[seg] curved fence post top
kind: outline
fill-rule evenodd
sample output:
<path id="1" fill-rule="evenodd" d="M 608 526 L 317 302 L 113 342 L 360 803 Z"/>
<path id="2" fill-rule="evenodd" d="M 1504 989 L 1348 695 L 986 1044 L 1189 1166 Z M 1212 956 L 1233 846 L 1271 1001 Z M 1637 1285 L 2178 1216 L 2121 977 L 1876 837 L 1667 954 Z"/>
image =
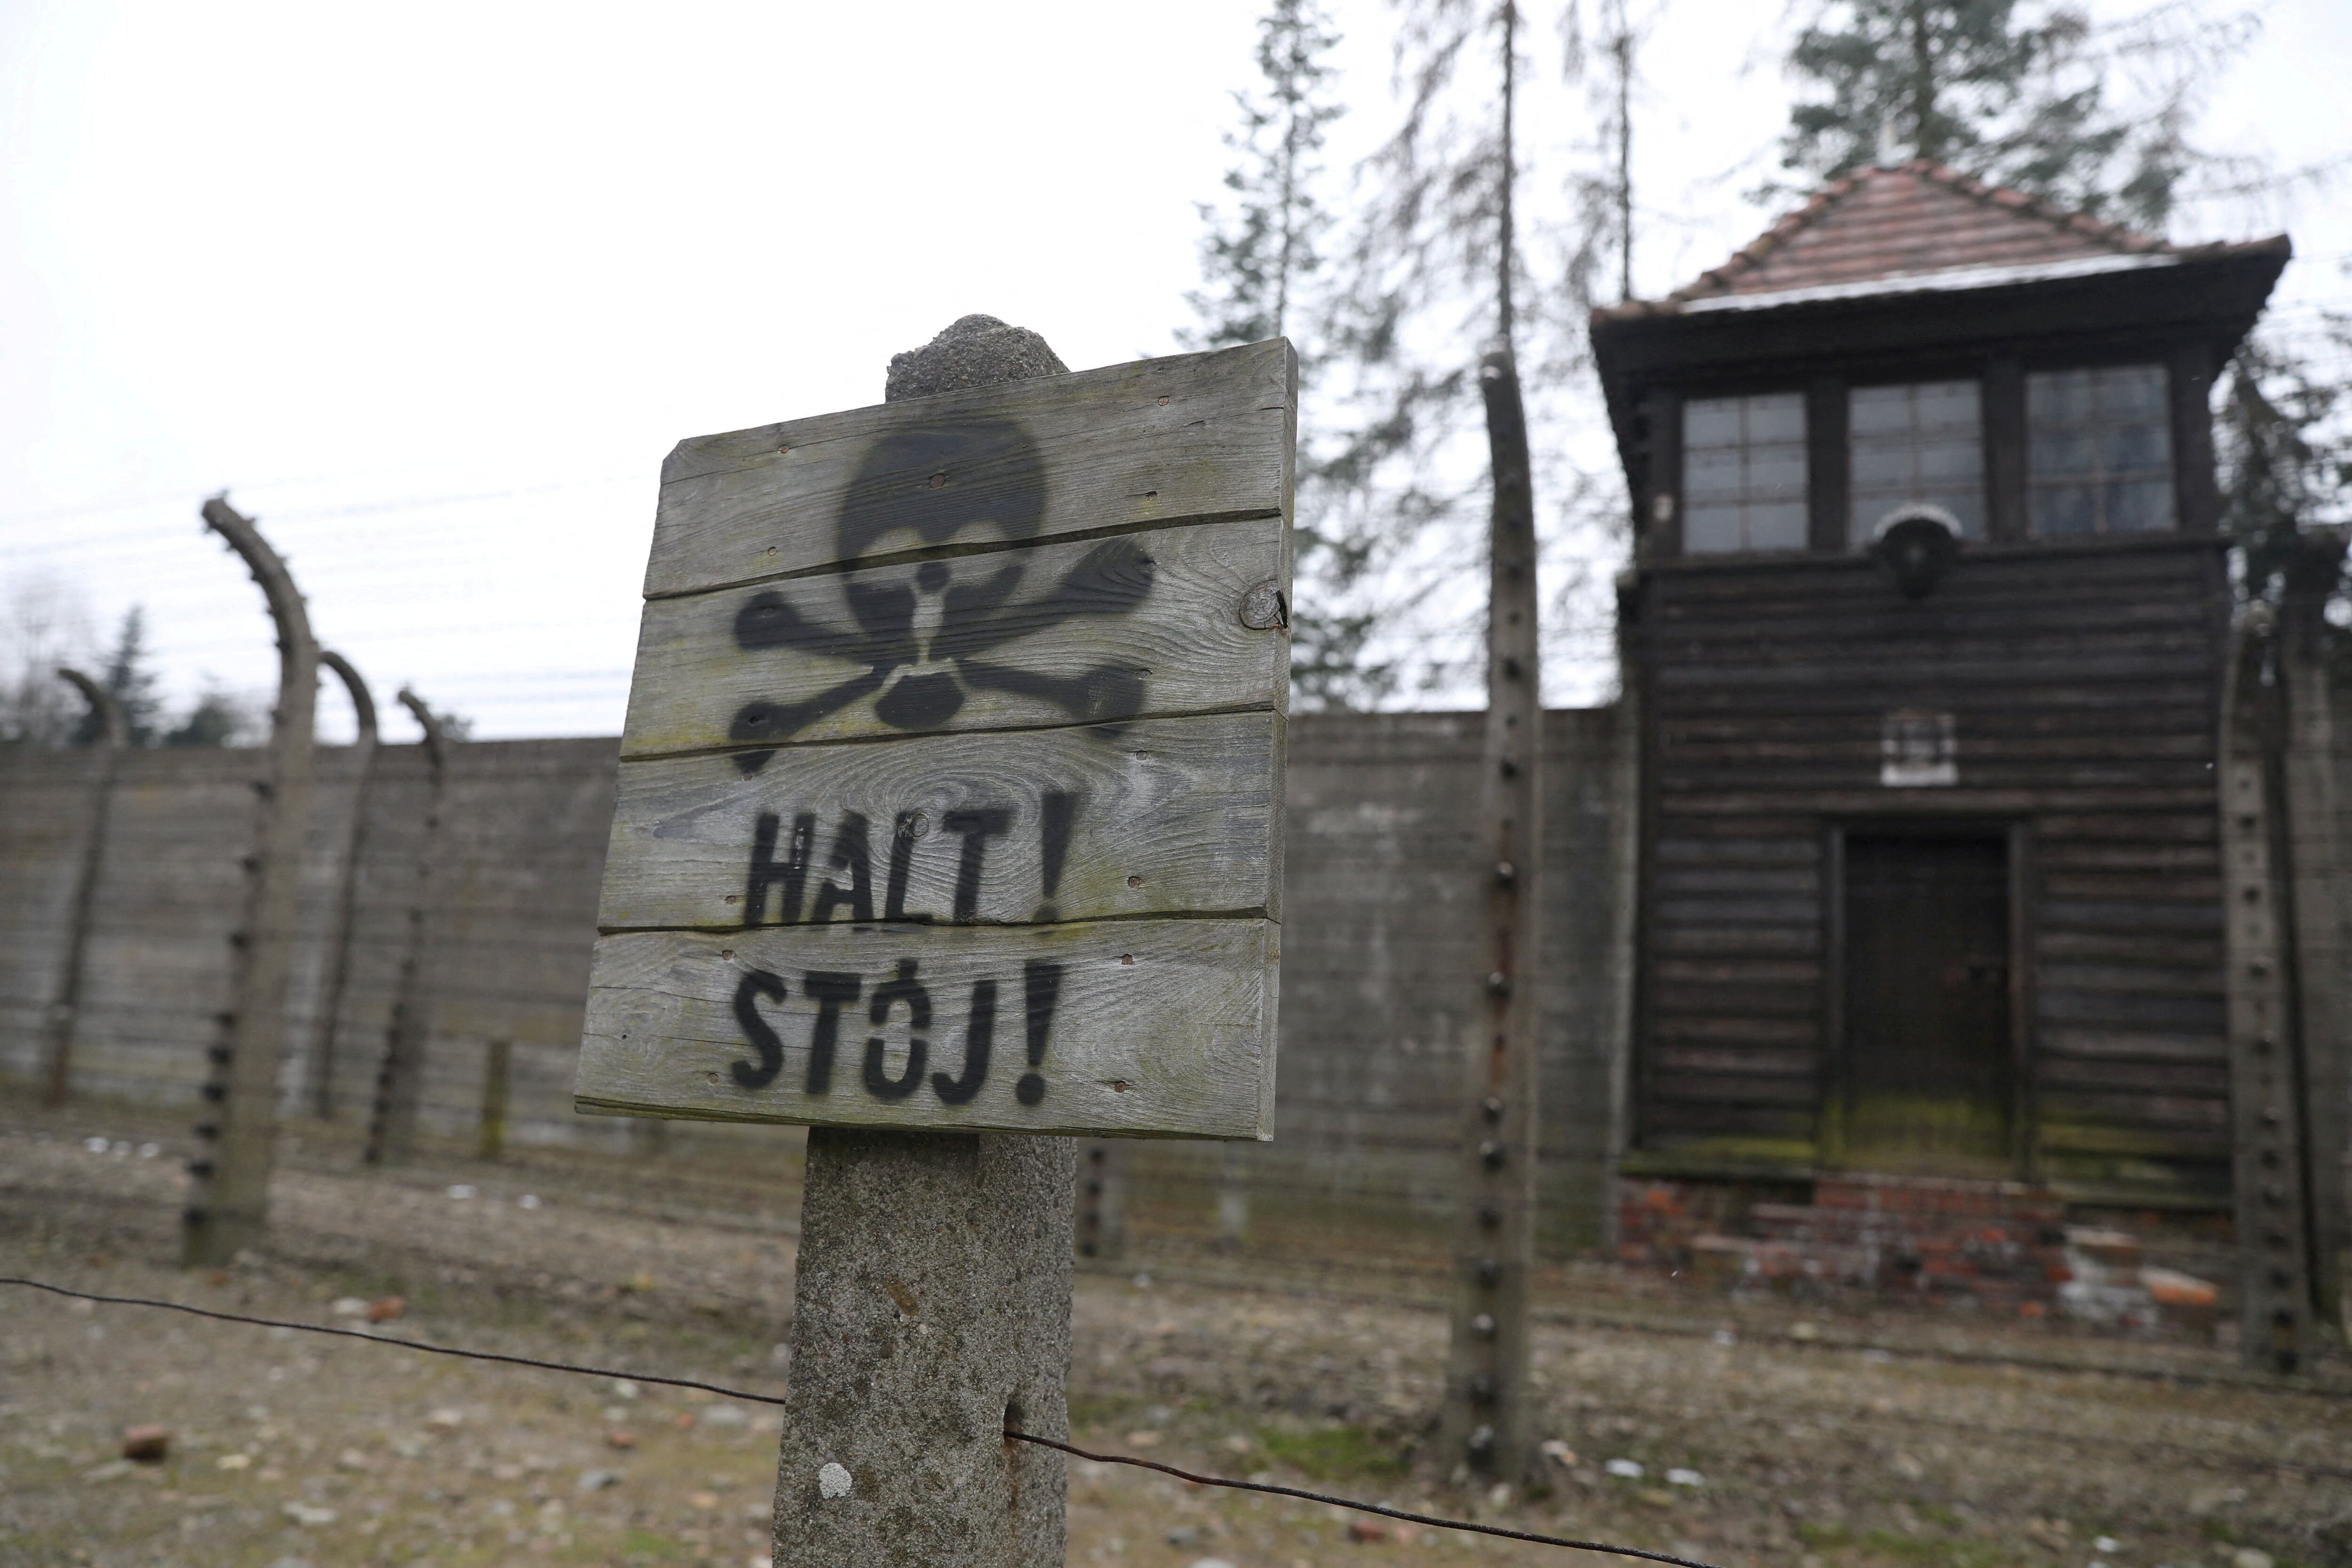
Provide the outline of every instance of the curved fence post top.
<path id="1" fill-rule="evenodd" d="M 264 593 L 271 613 L 281 631 L 294 645 L 280 651 L 291 655 L 298 652 L 317 658 L 316 645 L 302 598 L 282 558 L 262 535 L 254 521 L 234 510 L 225 493 L 207 499 L 201 510 L 202 518 L 239 555 Z"/>
<path id="2" fill-rule="evenodd" d="M 333 671 L 345 688 L 354 710 L 360 746 L 373 746 L 378 742 L 378 717 L 371 689 L 356 668 L 341 653 L 321 647 L 319 657 L 321 663 Z"/>
<path id="3" fill-rule="evenodd" d="M 410 711 L 424 731 L 425 742 L 432 765 L 437 770 L 446 760 L 446 735 L 439 721 L 425 703 L 408 687 L 403 686 L 397 693 L 398 701 Z"/>
<path id="4" fill-rule="evenodd" d="M 130 737 L 126 714 L 117 698 L 102 685 L 80 670 L 68 667 L 59 667 L 56 672 L 58 677 L 75 686 L 89 703 L 93 713 L 99 718 L 101 731 L 100 744 L 110 750 L 121 750 L 128 745 Z"/>

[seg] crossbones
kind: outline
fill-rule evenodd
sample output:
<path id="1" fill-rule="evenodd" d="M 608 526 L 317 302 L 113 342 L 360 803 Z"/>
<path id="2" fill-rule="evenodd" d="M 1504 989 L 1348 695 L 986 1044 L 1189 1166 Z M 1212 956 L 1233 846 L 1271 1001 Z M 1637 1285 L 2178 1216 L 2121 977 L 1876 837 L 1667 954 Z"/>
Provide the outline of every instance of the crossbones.
<path id="1" fill-rule="evenodd" d="M 985 658 L 1004 643 L 1073 616 L 1128 614 L 1151 592 L 1155 564 L 1139 543 L 1122 537 L 1096 545 L 1045 595 L 1016 601 L 1026 553 L 982 555 L 959 578 L 954 561 L 937 557 L 845 572 L 838 581 L 855 626 L 835 626 L 808 616 L 778 589 L 762 590 L 741 605 L 734 619 L 734 640 L 746 651 L 782 647 L 864 667 L 862 672 L 798 702 L 747 702 L 731 722 L 731 741 L 777 742 L 868 696 L 881 721 L 905 731 L 935 730 L 955 716 L 971 690 L 992 690 L 1048 701 L 1082 723 L 1125 720 L 1142 706 L 1142 672 L 1129 666 L 1106 663 L 1071 677 L 1055 677 Z M 837 526 L 837 558 L 845 562 L 961 542 L 1013 542 L 1034 536 L 1044 510 L 1045 463 L 1032 437 L 1011 420 L 986 420 L 897 432 L 877 441 L 864 460 L 842 506 Z M 744 773 L 758 771 L 772 752 L 764 749 L 740 757 Z"/>

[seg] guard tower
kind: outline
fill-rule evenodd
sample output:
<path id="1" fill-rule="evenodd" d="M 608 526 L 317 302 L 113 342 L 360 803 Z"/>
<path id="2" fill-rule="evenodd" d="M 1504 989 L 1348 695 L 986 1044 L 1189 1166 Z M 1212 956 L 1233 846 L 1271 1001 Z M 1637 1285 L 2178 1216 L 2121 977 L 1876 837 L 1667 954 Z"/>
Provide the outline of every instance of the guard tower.
<path id="1" fill-rule="evenodd" d="M 2286 238 L 2181 248 L 1921 163 L 1841 179 L 1687 289 L 1595 313 L 1591 333 L 1640 529 L 1622 609 L 1629 691 L 1638 710 L 1643 792 L 1628 1174 L 1672 1191 L 1667 1205 L 1731 1237 L 1770 1236 L 1772 1215 L 1825 1205 L 1956 1208 L 2015 1220 L 2009 1295 L 2033 1298 L 2034 1247 L 2087 1208 L 2168 1209 L 2225 1231 L 2233 1192 L 2231 994 L 2217 765 L 2232 634 L 2225 541 L 2219 536 L 2209 393 L 2291 255 Z"/>

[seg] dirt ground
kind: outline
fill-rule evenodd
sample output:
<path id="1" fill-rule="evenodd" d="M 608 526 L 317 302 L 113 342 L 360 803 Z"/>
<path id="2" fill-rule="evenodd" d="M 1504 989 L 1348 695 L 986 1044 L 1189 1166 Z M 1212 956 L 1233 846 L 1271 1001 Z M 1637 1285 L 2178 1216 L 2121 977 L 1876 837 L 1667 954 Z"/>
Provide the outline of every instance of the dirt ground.
<path id="1" fill-rule="evenodd" d="M 1665 1549 L 1733 1568 L 2352 1568 L 2352 1372 L 2336 1361 L 2290 1389 L 2210 1351 L 1919 1317 L 1729 1301 L 1580 1268 L 1547 1273 L 1535 1366 L 1549 1452 L 1544 1482 L 1507 1499 L 1463 1490 L 1416 1451 L 1431 1426 L 1445 1338 L 1435 1280 L 1328 1236 L 1319 1255 L 1224 1255 L 1142 1227 L 1126 1261 L 1079 1276 L 1071 1398 L 1078 1444 L 1541 1531 Z M 0 1563 L 37 1565 L 764 1564 L 776 1426 L 772 1407 L 636 1384 L 494 1366 L 0 1287 Z M 359 1173 L 347 1143 L 312 1128 L 288 1144 L 267 1252 L 213 1274 L 174 1268 L 181 1124 L 79 1107 L 54 1113 L 0 1107 L 0 1273 L 348 1328 L 360 1304 L 399 1295 L 404 1310 L 377 1333 L 698 1378 L 767 1395 L 782 1392 L 797 1188 L 786 1160 L 757 1172 L 681 1152 L 639 1161 L 527 1153 L 493 1164 L 446 1156 L 400 1172 Z M 1395 1526 L 1350 1533 L 1351 1515 L 1320 1505 L 1189 1487 L 1145 1471 L 1072 1462 L 1069 1562 L 1105 1568 L 1326 1568 L 1387 1563 L 1555 1563 L 1577 1552 Z M 151 1422 L 172 1429 L 168 1458 L 139 1465 L 119 1458 L 122 1428 Z"/>

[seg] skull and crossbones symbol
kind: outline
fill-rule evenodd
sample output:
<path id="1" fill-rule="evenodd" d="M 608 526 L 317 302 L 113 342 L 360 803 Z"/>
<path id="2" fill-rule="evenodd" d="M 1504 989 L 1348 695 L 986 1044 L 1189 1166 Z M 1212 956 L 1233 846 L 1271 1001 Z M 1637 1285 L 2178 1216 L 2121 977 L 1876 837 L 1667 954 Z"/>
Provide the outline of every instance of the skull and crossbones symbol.
<path id="1" fill-rule="evenodd" d="M 989 419 L 904 429 L 878 439 L 864 458 L 844 500 L 837 522 L 837 560 L 877 559 L 836 577 L 852 624 L 832 624 L 808 614 L 781 589 L 761 590 L 740 605 L 733 623 L 734 641 L 745 651 L 784 647 L 862 667 L 861 672 L 800 700 L 748 702 L 736 713 L 730 738 L 739 743 L 780 742 L 853 703 L 870 698 L 882 722 L 909 731 L 941 729 L 976 691 L 1043 700 L 1084 723 L 1131 718 L 1142 705 L 1143 671 L 1110 662 L 1065 677 L 1025 668 L 992 658 L 1005 643 L 1076 616 L 1131 612 L 1152 589 L 1155 564 L 1138 542 L 1121 537 L 1098 543 L 1043 595 L 1017 597 L 1030 552 L 1001 549 L 1035 536 L 1045 508 L 1045 464 L 1034 440 L 1013 420 Z M 745 773 L 758 770 L 771 752 L 740 753 Z"/>

